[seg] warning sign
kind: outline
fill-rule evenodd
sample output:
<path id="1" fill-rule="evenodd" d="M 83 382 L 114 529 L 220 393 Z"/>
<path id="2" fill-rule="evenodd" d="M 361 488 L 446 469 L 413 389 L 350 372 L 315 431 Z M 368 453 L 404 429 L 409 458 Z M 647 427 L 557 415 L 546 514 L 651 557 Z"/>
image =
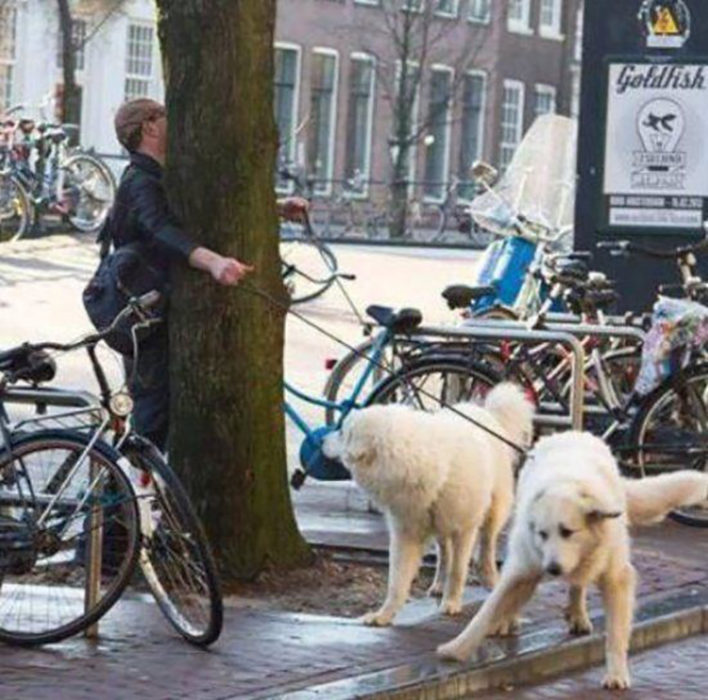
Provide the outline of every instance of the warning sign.
<path id="1" fill-rule="evenodd" d="M 690 11 L 683 0 L 644 0 L 639 11 L 639 16 L 647 41 L 647 47 L 652 48 L 679 48 L 683 46 L 690 36 Z"/>
<path id="2" fill-rule="evenodd" d="M 675 35 L 680 33 L 678 26 L 669 8 L 663 6 L 659 11 L 657 20 L 653 28 L 655 34 L 662 35 Z"/>

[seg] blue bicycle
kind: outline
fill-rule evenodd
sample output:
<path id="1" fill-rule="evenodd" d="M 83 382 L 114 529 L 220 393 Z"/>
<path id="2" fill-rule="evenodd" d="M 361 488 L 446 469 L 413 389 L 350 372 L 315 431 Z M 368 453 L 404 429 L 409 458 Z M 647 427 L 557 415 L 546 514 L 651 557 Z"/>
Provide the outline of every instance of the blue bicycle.
<path id="1" fill-rule="evenodd" d="M 338 461 L 329 459 L 322 454 L 322 444 L 326 435 L 338 429 L 349 412 L 374 404 L 389 403 L 404 403 L 422 410 L 433 410 L 445 405 L 475 400 L 484 396 L 500 379 L 493 371 L 478 361 L 467 345 L 428 338 L 415 332 L 422 322 L 422 315 L 417 309 L 405 308 L 398 311 L 383 306 L 370 306 L 366 313 L 382 328 L 366 345 L 363 368 L 350 392 L 343 399 L 333 400 L 311 396 L 285 382 L 285 392 L 294 398 L 325 409 L 327 419 L 324 425 L 312 428 L 288 400 L 284 402 L 284 412 L 304 435 L 299 452 L 300 464 L 291 477 L 291 485 L 296 489 L 300 488 L 308 476 L 320 480 L 347 480 L 351 478 L 349 471 Z M 352 356 L 358 351 L 352 348 Z"/>

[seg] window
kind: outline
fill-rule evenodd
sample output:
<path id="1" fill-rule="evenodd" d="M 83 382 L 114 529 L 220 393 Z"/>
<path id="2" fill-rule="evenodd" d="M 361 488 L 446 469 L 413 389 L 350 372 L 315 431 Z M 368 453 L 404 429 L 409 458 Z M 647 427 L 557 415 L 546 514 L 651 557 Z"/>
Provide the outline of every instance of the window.
<path id="1" fill-rule="evenodd" d="M 72 22 L 72 44 L 74 48 L 75 69 L 78 71 L 85 69 L 85 46 L 87 34 L 87 22 L 82 19 L 74 19 Z M 58 68 L 63 68 L 63 48 L 61 35 L 58 35 L 56 64 Z"/>
<path id="2" fill-rule="evenodd" d="M 510 162 L 523 133 L 524 91 L 523 83 L 513 80 L 504 80 L 501 110 L 501 131 L 499 164 L 501 168 L 506 168 Z"/>
<path id="3" fill-rule="evenodd" d="M 0 108 L 6 108 L 11 105 L 13 94 L 13 83 L 16 54 L 16 35 L 17 13 L 16 8 L 11 5 L 0 7 Z"/>
<path id="4" fill-rule="evenodd" d="M 377 6 L 380 4 L 380 0 L 354 0 L 354 3 L 357 4 L 366 5 Z"/>
<path id="5" fill-rule="evenodd" d="M 423 191 L 426 198 L 439 200 L 443 198 L 448 174 L 449 156 L 449 142 L 451 121 L 450 116 L 452 94 L 453 72 L 451 68 L 440 66 L 433 66 L 431 70 L 429 101 L 427 123 L 427 133 L 424 142 L 426 146 L 425 157 L 425 173 Z"/>
<path id="6" fill-rule="evenodd" d="M 336 112 L 337 52 L 326 49 L 314 49 L 312 59 L 310 106 L 310 117 L 307 150 L 309 173 L 315 180 L 314 187 L 315 192 L 326 194 L 330 193 L 333 165 L 334 143 Z"/>
<path id="7" fill-rule="evenodd" d="M 507 27 L 509 31 L 520 33 L 531 33 L 530 24 L 530 0 L 508 0 Z"/>
<path id="8" fill-rule="evenodd" d="M 459 0 L 435 0 L 435 13 L 438 15 L 448 17 L 457 17 L 458 11 Z"/>
<path id="9" fill-rule="evenodd" d="M 344 176 L 347 190 L 353 193 L 365 195 L 367 191 L 367 182 L 370 176 L 370 164 L 375 88 L 375 65 L 373 57 L 363 54 L 352 54 L 350 65 Z"/>
<path id="10" fill-rule="evenodd" d="M 540 9 L 539 32 L 541 36 L 556 38 L 561 38 L 561 22 L 562 4 L 561 0 L 540 0 Z"/>
<path id="11" fill-rule="evenodd" d="M 145 25 L 131 24 L 128 28 L 128 33 L 126 63 L 126 74 L 124 95 L 126 100 L 149 96 L 153 75 L 154 27 Z"/>
<path id="12" fill-rule="evenodd" d="M 299 81 L 300 57 L 299 47 L 278 45 L 275 49 L 274 104 L 275 119 L 279 136 L 278 165 L 284 165 L 295 160 L 296 152 L 296 137 L 297 105 Z M 290 190 L 292 183 L 278 176 L 275 187 L 280 190 Z"/>
<path id="13" fill-rule="evenodd" d="M 416 155 L 415 138 L 419 127 L 418 120 L 421 75 L 419 65 L 412 62 L 407 62 L 405 72 L 405 103 L 411 107 L 409 113 L 398 116 L 398 124 L 404 116 L 409 124 L 408 151 L 408 155 L 404 177 L 410 184 L 412 190 L 414 184 L 416 167 Z M 396 98 L 400 96 L 403 82 L 402 62 L 396 61 Z M 393 143 L 390 147 L 393 161 L 397 161 L 399 145 Z M 397 132 L 396 125 L 397 119 L 394 113 L 393 132 Z"/>
<path id="14" fill-rule="evenodd" d="M 549 113 L 555 113 L 556 109 L 556 91 L 555 87 L 549 85 L 537 84 L 535 88 L 535 97 L 534 110 L 535 116 L 538 116 Z"/>
<path id="15" fill-rule="evenodd" d="M 424 4 L 425 0 L 401 0 L 401 8 L 406 11 L 422 12 L 424 8 Z"/>
<path id="16" fill-rule="evenodd" d="M 472 199 L 474 195 L 474 185 L 470 182 L 471 176 L 470 169 L 474 161 L 481 158 L 483 150 L 483 128 L 486 87 L 486 78 L 484 74 L 478 73 L 468 73 L 464 78 L 462 86 L 462 113 L 460 155 L 458 170 L 458 177 L 463 184 L 458 188 L 458 196 L 463 199 Z"/>
<path id="17" fill-rule="evenodd" d="M 491 0 L 470 0 L 469 11 L 469 20 L 474 22 L 487 23 L 490 21 L 491 11 Z"/>

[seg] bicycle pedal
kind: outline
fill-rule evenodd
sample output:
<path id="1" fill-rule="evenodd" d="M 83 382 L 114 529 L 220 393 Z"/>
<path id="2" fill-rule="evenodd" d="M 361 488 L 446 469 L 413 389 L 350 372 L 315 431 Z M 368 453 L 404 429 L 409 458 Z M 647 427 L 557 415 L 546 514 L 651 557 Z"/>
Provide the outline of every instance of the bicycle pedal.
<path id="1" fill-rule="evenodd" d="M 290 480 L 290 484 L 294 490 L 299 490 L 305 482 L 307 474 L 301 469 L 296 469 L 293 473 Z"/>

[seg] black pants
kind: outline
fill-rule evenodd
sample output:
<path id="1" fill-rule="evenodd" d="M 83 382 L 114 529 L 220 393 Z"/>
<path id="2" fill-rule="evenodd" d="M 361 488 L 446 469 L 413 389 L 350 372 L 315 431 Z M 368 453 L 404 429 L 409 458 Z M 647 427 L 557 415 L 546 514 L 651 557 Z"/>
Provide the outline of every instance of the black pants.
<path id="1" fill-rule="evenodd" d="M 136 370 L 133 358 L 125 357 L 124 362 L 129 389 L 134 401 L 133 424 L 137 433 L 148 439 L 164 452 L 167 440 L 169 424 L 169 397 L 168 340 L 167 327 L 161 329 L 140 344 Z"/>

